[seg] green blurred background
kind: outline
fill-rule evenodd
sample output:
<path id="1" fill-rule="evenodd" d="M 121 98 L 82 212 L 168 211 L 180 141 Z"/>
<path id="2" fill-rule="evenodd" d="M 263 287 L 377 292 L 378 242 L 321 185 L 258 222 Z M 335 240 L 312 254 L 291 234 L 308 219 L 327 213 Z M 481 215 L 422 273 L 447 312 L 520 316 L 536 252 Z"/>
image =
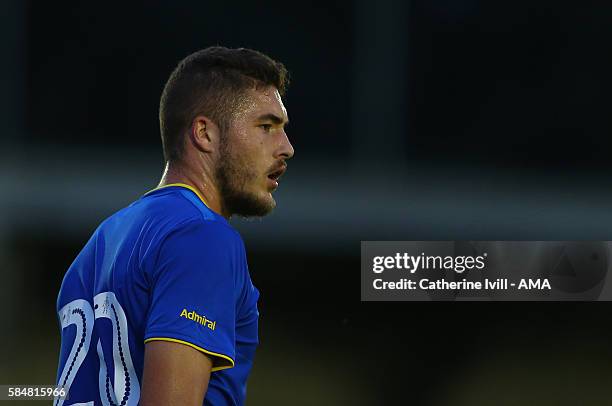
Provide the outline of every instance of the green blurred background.
<path id="1" fill-rule="evenodd" d="M 252 277 L 260 291 L 261 341 L 249 387 L 249 405 L 541 405 L 612 404 L 606 391 L 611 374 L 611 311 L 609 303 L 361 303 L 359 297 L 359 253 L 361 240 L 612 240 L 611 139 L 612 122 L 610 118 L 612 7 L 542 2 L 456 0 L 273 2 L 55 2 L 7 0 L 0 7 L 0 43 L 2 48 L 0 111 L 3 127 L 0 139 L 0 316 L 0 384 L 51 384 L 55 379 L 59 340 L 54 301 L 64 272 L 100 221 L 156 185 L 163 169 L 156 110 L 163 84 L 178 61 L 195 50 L 215 44 L 256 48 L 285 63 L 294 78 L 285 101 L 292 122 L 287 131 L 297 152 L 277 194 L 278 209 L 263 221 L 234 221 L 247 246 Z"/>

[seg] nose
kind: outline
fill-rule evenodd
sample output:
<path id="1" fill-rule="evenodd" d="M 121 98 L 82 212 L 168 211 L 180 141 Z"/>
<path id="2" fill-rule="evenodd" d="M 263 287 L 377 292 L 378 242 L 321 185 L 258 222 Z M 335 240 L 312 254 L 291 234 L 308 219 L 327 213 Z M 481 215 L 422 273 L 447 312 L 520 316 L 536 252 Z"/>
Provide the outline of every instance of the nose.
<path id="1" fill-rule="evenodd" d="M 285 131 L 282 131 L 281 139 L 279 147 L 277 151 L 277 157 L 275 158 L 279 158 L 290 159 L 294 154 L 294 149 L 288 138 L 288 137 Z"/>

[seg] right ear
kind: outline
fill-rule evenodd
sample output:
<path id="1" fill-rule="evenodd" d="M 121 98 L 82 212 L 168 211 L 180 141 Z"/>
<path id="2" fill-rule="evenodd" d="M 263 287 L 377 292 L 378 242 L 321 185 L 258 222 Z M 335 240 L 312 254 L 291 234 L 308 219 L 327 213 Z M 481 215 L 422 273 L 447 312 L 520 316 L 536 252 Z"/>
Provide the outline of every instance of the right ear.
<path id="1" fill-rule="evenodd" d="M 193 119 L 190 130 L 190 138 L 195 147 L 201 152 L 212 153 L 218 148 L 220 136 L 220 132 L 218 126 L 211 120 L 207 116 L 199 115 Z"/>

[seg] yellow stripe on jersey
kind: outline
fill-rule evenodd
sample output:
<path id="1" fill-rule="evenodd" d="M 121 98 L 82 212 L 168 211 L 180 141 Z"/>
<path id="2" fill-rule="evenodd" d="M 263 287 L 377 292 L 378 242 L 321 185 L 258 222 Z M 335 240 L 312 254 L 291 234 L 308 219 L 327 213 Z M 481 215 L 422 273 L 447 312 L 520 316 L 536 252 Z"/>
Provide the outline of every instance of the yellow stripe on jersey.
<path id="1" fill-rule="evenodd" d="M 176 186 L 186 188 L 194 192 L 206 207 L 210 208 L 202 196 L 197 189 L 190 185 L 182 183 L 172 183 L 155 188 L 145 193 L 145 195 L 154 191 L 168 187 L 171 187 Z"/>
<path id="2" fill-rule="evenodd" d="M 160 337 L 153 337 L 145 340 L 145 344 L 152 341 L 164 341 L 178 343 L 189 346 L 195 349 L 208 355 L 220 358 L 229 362 L 231 365 L 222 365 L 214 367 L 210 370 L 213 372 L 234 367 L 235 364 L 233 359 L 226 355 L 209 351 L 203 348 L 186 341 L 181 340 L 172 338 Z"/>

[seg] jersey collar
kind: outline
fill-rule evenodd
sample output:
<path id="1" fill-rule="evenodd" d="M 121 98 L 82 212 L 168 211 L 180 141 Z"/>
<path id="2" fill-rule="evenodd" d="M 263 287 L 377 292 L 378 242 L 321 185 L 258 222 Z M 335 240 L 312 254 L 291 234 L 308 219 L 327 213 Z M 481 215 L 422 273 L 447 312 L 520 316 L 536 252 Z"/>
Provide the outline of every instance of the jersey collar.
<path id="1" fill-rule="evenodd" d="M 171 187 L 180 187 L 185 188 L 193 192 L 208 209 L 211 210 L 209 206 L 204 199 L 197 189 L 190 185 L 182 183 L 174 183 L 170 184 L 164 185 L 163 186 L 155 188 L 145 193 L 144 195 L 146 195 L 155 191 L 166 188 Z"/>

